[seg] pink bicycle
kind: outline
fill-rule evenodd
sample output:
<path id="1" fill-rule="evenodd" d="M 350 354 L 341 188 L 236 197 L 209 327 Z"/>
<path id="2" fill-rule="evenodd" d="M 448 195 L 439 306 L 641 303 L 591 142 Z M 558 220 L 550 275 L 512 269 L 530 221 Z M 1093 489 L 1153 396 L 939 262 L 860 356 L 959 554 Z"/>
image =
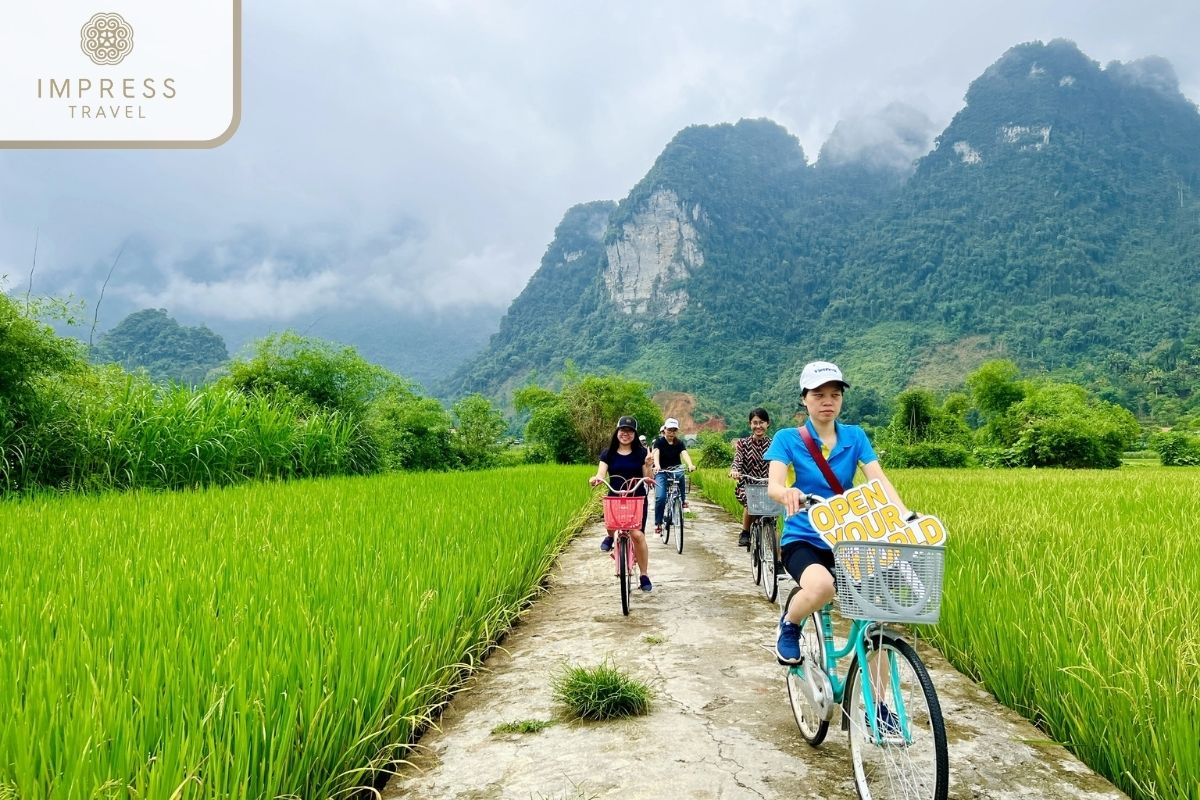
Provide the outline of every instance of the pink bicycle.
<path id="1" fill-rule="evenodd" d="M 615 573 L 619 580 L 622 614 L 628 616 L 634 583 L 634 577 L 637 573 L 637 564 L 631 532 L 641 528 L 648 494 L 634 494 L 643 487 L 648 492 L 653 483 L 651 479 L 639 478 L 624 481 L 618 490 L 606 480 L 601 481 L 613 493 L 603 497 L 605 525 L 612 533 L 614 540 L 610 554 L 615 562 Z"/>

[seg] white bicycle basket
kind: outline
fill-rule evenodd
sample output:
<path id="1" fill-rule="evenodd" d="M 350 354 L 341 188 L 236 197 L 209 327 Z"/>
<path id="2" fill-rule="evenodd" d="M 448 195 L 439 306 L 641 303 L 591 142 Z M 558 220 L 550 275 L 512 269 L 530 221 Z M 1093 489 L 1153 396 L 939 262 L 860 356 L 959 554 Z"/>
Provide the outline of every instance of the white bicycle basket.
<path id="1" fill-rule="evenodd" d="M 933 624 L 939 619 L 944 567 L 944 548 L 883 542 L 838 542 L 834 548 L 838 607 L 843 617 L 876 621 Z"/>

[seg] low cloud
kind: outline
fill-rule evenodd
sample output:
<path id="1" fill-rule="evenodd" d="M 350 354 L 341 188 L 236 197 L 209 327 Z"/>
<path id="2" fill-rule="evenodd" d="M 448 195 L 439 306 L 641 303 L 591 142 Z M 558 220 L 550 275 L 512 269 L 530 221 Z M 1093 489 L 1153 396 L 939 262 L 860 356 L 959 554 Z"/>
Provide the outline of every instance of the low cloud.
<path id="1" fill-rule="evenodd" d="M 907 173 L 913 168 L 914 162 L 929 151 L 937 131 L 935 123 L 923 112 L 904 103 L 892 103 L 873 113 L 850 116 L 837 124 L 821 151 L 819 161 L 827 166 L 858 164 L 874 168 Z"/>
<path id="2" fill-rule="evenodd" d="M 284 321 L 328 308 L 339 293 L 343 278 L 329 270 L 311 274 L 296 274 L 289 265 L 269 259 L 247 266 L 236 279 L 199 280 L 178 272 L 170 274 L 162 290 L 151 292 L 136 290 L 128 295 L 137 305 L 170 309 L 186 308 L 192 313 L 206 318 L 243 321 L 254 319 Z"/>
<path id="3" fill-rule="evenodd" d="M 117 275 L 107 291 L 116 303 L 186 310 L 205 319 L 242 321 L 255 319 L 285 322 L 315 314 L 371 307 L 413 316 L 458 307 L 506 304 L 529 270 L 518 254 L 495 245 L 464 253 L 447 231 L 426 232 L 411 225 L 382 232 L 356 243 L 331 232 L 314 231 L 302 236 L 272 236 L 260 231 L 247 231 L 231 240 L 168 260 L 160 253 L 140 253 L 137 264 L 127 264 L 125 276 Z"/>
<path id="4" fill-rule="evenodd" d="M 1151 56 L 1124 63 L 1115 60 L 1107 65 L 1106 70 L 1116 80 L 1127 85 L 1151 89 L 1167 97 L 1183 99 L 1174 67 L 1167 59 L 1155 56 Z"/>

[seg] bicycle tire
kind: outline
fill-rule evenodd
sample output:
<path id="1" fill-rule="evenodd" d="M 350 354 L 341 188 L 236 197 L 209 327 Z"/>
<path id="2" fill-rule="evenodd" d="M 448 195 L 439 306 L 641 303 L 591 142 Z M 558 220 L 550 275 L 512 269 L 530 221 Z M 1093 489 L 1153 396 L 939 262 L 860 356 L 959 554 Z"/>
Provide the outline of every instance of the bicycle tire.
<path id="1" fill-rule="evenodd" d="M 671 526 L 669 521 L 664 514 L 663 524 L 659 528 L 659 535 L 662 543 L 665 545 L 669 544 L 671 536 Z"/>
<path id="2" fill-rule="evenodd" d="M 760 520 L 756 519 L 751 525 L 750 532 L 750 547 L 751 571 L 754 583 L 759 586 L 762 578 L 762 564 L 760 556 L 762 528 Z"/>
<path id="3" fill-rule="evenodd" d="M 803 738 L 813 747 L 819 746 L 826 738 L 830 721 L 821 718 L 817 707 L 806 698 L 801 688 L 801 683 L 805 679 L 798 670 L 804 670 L 804 666 L 787 668 L 786 679 L 789 700 L 797 726 Z M 814 612 L 804 623 L 801 633 L 801 651 L 809 663 L 816 663 L 822 670 L 827 672 L 826 653 L 824 645 L 820 612 Z M 786 607 L 800 587 L 795 587 L 789 593 Z"/>
<path id="4" fill-rule="evenodd" d="M 885 734 L 880 742 L 875 742 L 865 715 L 865 699 L 860 687 L 863 672 L 857 657 L 852 658 L 847 674 L 844 705 L 856 789 L 861 800 L 892 800 L 896 798 L 931 800 L 946 800 L 948 789 L 948 758 L 946 734 L 939 701 L 927 669 L 912 646 L 905 640 L 888 632 L 869 637 L 868 651 L 882 650 L 899 674 L 895 681 L 889 676 L 880 698 L 895 715 L 899 707 L 894 696 L 895 684 L 900 683 L 908 734 Z"/>
<path id="5" fill-rule="evenodd" d="M 678 553 L 682 555 L 684 543 L 684 516 L 682 504 L 682 496 L 677 493 L 674 499 L 674 506 L 677 517 L 676 548 Z"/>
<path id="6" fill-rule="evenodd" d="M 617 542 L 617 552 L 618 574 L 622 612 L 626 617 L 629 613 L 632 590 L 632 573 L 629 562 L 631 540 L 626 536 L 620 536 Z"/>
<path id="7" fill-rule="evenodd" d="M 663 540 L 664 544 L 669 543 L 671 536 L 671 530 L 674 526 L 673 507 L 673 487 L 668 484 L 667 493 L 664 502 L 663 525 Z"/>
<path id="8" fill-rule="evenodd" d="M 778 595 L 778 574 L 779 554 L 774 522 L 773 518 L 769 523 L 760 519 L 759 523 L 760 529 L 761 551 L 759 557 L 762 580 L 761 587 L 766 598 L 770 602 L 774 603 Z"/>

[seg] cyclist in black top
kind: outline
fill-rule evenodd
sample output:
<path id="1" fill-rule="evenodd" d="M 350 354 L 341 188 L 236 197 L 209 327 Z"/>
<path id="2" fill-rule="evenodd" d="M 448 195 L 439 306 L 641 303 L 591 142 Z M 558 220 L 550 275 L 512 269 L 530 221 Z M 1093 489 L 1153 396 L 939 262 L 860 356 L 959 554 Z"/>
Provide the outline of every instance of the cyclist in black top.
<path id="1" fill-rule="evenodd" d="M 608 446 L 601 452 L 596 474 L 588 480 L 592 486 L 598 485 L 608 476 L 613 476 L 609 483 L 619 489 L 625 481 L 650 476 L 649 467 L 650 462 L 645 448 L 637 438 L 637 420 L 630 416 L 621 416 Z M 647 509 L 644 504 L 640 528 L 630 532 L 640 573 L 639 585 L 641 590 L 647 592 L 652 591 L 652 584 L 648 574 L 648 549 L 644 534 Z M 601 550 L 607 552 L 613 547 L 613 531 L 609 530 L 599 546 Z M 635 490 L 635 495 L 646 496 L 647 492 L 644 485 Z"/>
<path id="2" fill-rule="evenodd" d="M 686 464 L 689 471 L 694 471 L 695 467 L 686 448 L 686 444 L 678 436 L 679 422 L 673 418 L 668 418 L 664 423 L 662 436 L 655 440 L 652 452 L 654 464 L 656 490 L 655 513 L 656 534 L 661 532 L 666 500 L 667 476 L 664 471 Z M 686 509 L 686 480 L 680 475 L 680 495 Z"/>

